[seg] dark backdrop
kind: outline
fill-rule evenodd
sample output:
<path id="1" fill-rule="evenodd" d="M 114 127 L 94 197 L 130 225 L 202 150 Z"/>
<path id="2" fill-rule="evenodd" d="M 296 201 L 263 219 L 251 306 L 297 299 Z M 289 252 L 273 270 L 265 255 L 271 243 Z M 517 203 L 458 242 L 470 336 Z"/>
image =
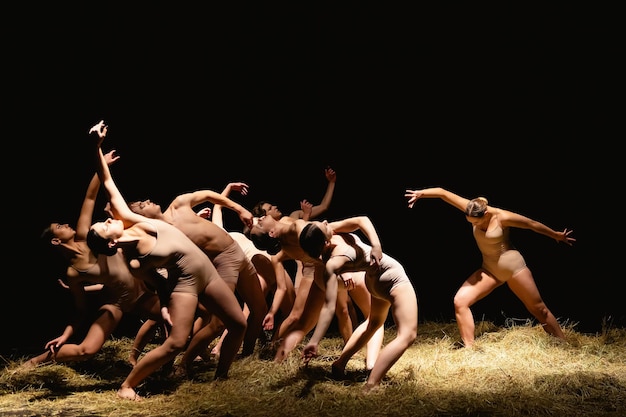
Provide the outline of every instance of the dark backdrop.
<path id="1" fill-rule="evenodd" d="M 318 204 L 327 186 L 322 170 L 329 165 L 337 171 L 337 186 L 327 219 L 363 214 L 372 217 L 386 251 L 404 264 L 418 292 L 421 320 L 453 320 L 452 298 L 459 285 L 481 262 L 464 215 L 440 200 L 422 200 L 410 211 L 404 197 L 404 189 L 442 186 L 469 198 L 483 194 L 493 205 L 522 213 L 555 229 L 572 228 L 578 241 L 572 248 L 527 230 L 514 230 L 511 236 L 529 265 L 545 301 L 562 322 L 575 322 L 581 331 L 600 332 L 606 324 L 624 326 L 625 311 L 617 288 L 623 272 L 615 266 L 619 236 L 609 232 L 620 215 L 612 215 L 621 163 L 614 131 L 617 70 L 616 27 L 611 10 L 537 7 L 491 10 L 451 6 L 437 10 L 351 1 L 340 6 L 273 4 L 208 10 L 152 5 L 140 9 L 61 10 L 58 5 L 18 12 L 11 16 L 5 59 L 5 188 L 5 219 L 18 244 L 6 242 L 2 350 L 39 346 L 60 333 L 72 310 L 72 300 L 55 282 L 63 273 L 55 254 L 40 245 L 39 232 L 53 220 L 74 224 L 93 166 L 88 128 L 103 118 L 110 126 L 104 149 L 116 149 L 122 158 L 113 167 L 113 175 L 127 199 L 151 198 L 165 207 L 175 195 L 202 187 L 220 191 L 228 181 L 247 181 L 251 187 L 250 195 L 232 197 L 249 208 L 262 198 L 277 203 L 285 214 L 298 208 L 303 198 Z M 475 318 L 502 322 L 506 319 L 531 317 L 505 285 L 474 306 Z M 238 219 L 227 213 L 227 228 L 240 229 Z"/>

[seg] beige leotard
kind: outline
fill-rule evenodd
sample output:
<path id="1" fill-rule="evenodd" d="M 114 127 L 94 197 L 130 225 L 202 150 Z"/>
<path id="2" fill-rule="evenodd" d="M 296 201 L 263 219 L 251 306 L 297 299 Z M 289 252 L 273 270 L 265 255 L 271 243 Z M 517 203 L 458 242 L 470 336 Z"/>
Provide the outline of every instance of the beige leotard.
<path id="1" fill-rule="evenodd" d="M 233 240 L 233 242 L 221 252 L 212 258 L 212 261 L 220 276 L 228 283 L 236 285 L 241 277 L 246 277 L 249 279 L 257 279 L 256 270 L 250 259 L 246 255 L 238 242 Z"/>
<path id="2" fill-rule="evenodd" d="M 132 310 L 137 300 L 144 294 L 149 291 L 145 283 L 141 280 L 134 277 L 129 269 L 123 254 L 120 249 L 115 255 L 109 256 L 101 254 L 97 256 L 96 263 L 85 270 L 80 270 L 71 265 L 67 272 L 68 280 L 77 280 L 86 284 L 102 284 L 106 293 L 104 298 L 105 304 L 112 304 L 117 306 L 124 312 L 128 312 Z"/>
<path id="3" fill-rule="evenodd" d="M 244 252 L 244 253 L 248 259 L 252 259 L 255 255 L 260 254 L 270 258 L 270 255 L 265 251 L 258 249 L 251 240 L 242 233 L 238 232 L 230 231 L 232 232 L 228 232 L 233 239 L 238 243 Z"/>
<path id="4" fill-rule="evenodd" d="M 338 256 L 346 256 L 351 261 L 341 272 L 365 271 L 365 279 L 366 287 L 373 296 L 392 302 L 390 292 L 395 288 L 401 285 L 407 284 L 411 285 L 410 280 L 403 266 L 396 259 L 384 253 L 380 263 L 380 271 L 374 266 L 370 266 L 370 259 L 372 247 L 361 240 L 356 234 L 349 233 L 336 235 L 343 239 L 346 245 L 341 245 L 336 247 L 331 257 Z M 360 250 L 355 249 L 356 245 Z"/>
<path id="5" fill-rule="evenodd" d="M 148 223 L 152 225 L 157 232 L 156 244 L 149 253 L 138 256 L 140 265 L 139 270 L 151 269 L 156 270 L 163 268 L 166 272 L 169 288 L 174 292 L 183 292 L 197 294 L 202 293 L 209 282 L 215 279 L 221 279 L 215 267 L 206 254 L 177 227 L 158 219 L 151 219 Z"/>
<path id="6" fill-rule="evenodd" d="M 484 231 L 473 225 L 473 234 L 483 259 L 482 264 L 482 268 L 488 272 L 501 282 L 506 282 L 515 274 L 526 267 L 525 261 L 520 252 L 513 247 L 509 240 L 509 228 L 503 229 L 499 224 L 492 230 Z"/>

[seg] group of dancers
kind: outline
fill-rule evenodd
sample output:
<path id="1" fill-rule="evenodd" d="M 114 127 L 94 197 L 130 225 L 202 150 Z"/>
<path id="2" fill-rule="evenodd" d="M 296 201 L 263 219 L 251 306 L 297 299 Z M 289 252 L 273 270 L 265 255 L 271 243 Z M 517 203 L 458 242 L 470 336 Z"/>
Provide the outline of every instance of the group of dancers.
<path id="1" fill-rule="evenodd" d="M 319 355 L 319 344 L 335 316 L 345 345 L 339 357 L 331 364 L 332 377 L 342 378 L 349 360 L 362 349 L 366 349 L 364 394 L 379 388 L 385 375 L 415 341 L 418 330 L 418 300 L 410 279 L 401 262 L 384 252 L 376 228 L 367 216 L 357 216 L 329 222 L 316 220 L 329 208 L 337 175 L 330 167 L 324 171 L 329 184 L 320 205 L 302 201 L 299 209 L 286 216 L 274 205 L 264 200 L 249 210 L 229 197 L 232 191 L 247 195 L 247 183 L 229 183 L 221 193 L 205 189 L 177 196 L 165 210 L 150 200 L 126 202 L 112 176 L 110 166 L 120 158 L 114 150 L 104 154 L 102 144 L 109 128 L 102 120 L 90 129 L 97 169 L 88 186 L 75 229 L 66 224 L 50 223 L 41 235 L 67 260 L 66 283 L 75 301 L 77 321 L 68 324 L 61 335 L 45 344 L 45 351 L 22 364 L 26 368 L 53 362 L 68 362 L 89 359 L 100 350 L 126 313 L 136 314 L 145 321 L 137 333 L 129 360 L 133 367 L 116 393 L 122 399 L 141 400 L 136 387 L 158 369 L 178 358 L 175 372 L 185 375 L 198 357 L 204 357 L 213 340 L 219 339 L 212 351 L 217 360 L 215 380 L 225 379 L 236 357 L 253 355 L 260 339 L 270 334 L 276 362 L 282 362 L 311 333 L 302 350 L 302 360 L 307 362 Z M 557 231 L 537 221 L 511 211 L 489 205 L 486 197 L 467 199 L 440 187 L 405 191 L 409 209 L 421 198 L 438 198 L 460 210 L 468 221 L 482 257 L 482 265 L 467 278 L 454 296 L 454 308 L 462 345 L 471 349 L 475 340 L 475 323 L 470 307 L 505 282 L 550 336 L 566 339 L 556 318 L 545 304 L 523 257 L 508 239 L 510 228 L 525 228 L 572 246 L 572 230 Z M 82 341 L 70 343 L 81 325 L 82 312 L 88 310 L 87 286 L 99 284 L 106 296 Z M 108 199 L 106 221 L 92 222 L 99 188 L 103 187 Z M 239 214 L 243 232 L 226 230 L 223 223 L 223 206 Z M 148 352 L 142 352 L 159 325 L 166 329 L 164 340 Z M 390 313 L 395 325 L 395 337 L 383 345 L 384 325 Z M 365 319 L 353 324 L 349 306 L 353 300 Z M 288 261 L 296 263 L 295 272 L 285 267 Z M 197 209 L 208 202 L 213 208 Z"/>

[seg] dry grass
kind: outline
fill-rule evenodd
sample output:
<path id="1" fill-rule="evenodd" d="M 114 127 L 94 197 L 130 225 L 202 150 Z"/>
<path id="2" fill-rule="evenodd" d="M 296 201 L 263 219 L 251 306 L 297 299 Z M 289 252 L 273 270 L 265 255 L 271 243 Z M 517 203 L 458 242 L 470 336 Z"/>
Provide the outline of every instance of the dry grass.
<path id="1" fill-rule="evenodd" d="M 565 328 L 568 344 L 544 334 L 542 328 L 529 323 L 503 328 L 487 322 L 478 323 L 477 329 L 480 334 L 474 349 L 454 349 L 458 334 L 455 323 L 420 323 L 418 339 L 389 372 L 381 390 L 368 395 L 361 394 L 364 355 L 354 357 L 347 369 L 349 381 L 330 380 L 330 365 L 342 347 L 341 338 L 335 337 L 324 338 L 320 351 L 325 354 L 303 367 L 297 350 L 285 363 L 277 364 L 261 358 L 263 351 L 234 363 L 228 380 L 213 382 L 214 363 L 199 363 L 191 379 L 176 379 L 165 368 L 148 378 L 137 390 L 147 398 L 138 403 L 116 398 L 116 390 L 130 369 L 126 360 L 131 341 L 125 338 L 108 341 L 98 356 L 83 363 L 46 365 L 27 371 L 17 369 L 23 358 L 3 358 L 6 366 L 0 375 L 0 415 L 5 416 L 242 416 L 340 416 L 344 417 L 387 416 L 626 416 L 626 329 L 607 329 L 597 335 L 587 335 L 576 332 L 573 325 Z M 387 338 L 394 337 L 394 328 L 386 331 Z"/>

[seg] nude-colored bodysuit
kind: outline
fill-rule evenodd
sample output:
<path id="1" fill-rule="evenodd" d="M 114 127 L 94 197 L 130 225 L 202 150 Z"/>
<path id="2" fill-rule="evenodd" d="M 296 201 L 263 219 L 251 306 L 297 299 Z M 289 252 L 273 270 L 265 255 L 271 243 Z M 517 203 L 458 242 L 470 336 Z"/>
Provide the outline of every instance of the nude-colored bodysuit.
<path id="1" fill-rule="evenodd" d="M 265 251 L 258 249 L 250 239 L 240 232 L 228 232 L 231 236 L 240 246 L 244 252 L 246 257 L 251 260 L 255 255 L 260 254 L 269 258 L 271 256 Z"/>
<path id="2" fill-rule="evenodd" d="M 163 268 L 167 273 L 167 280 L 170 288 L 174 292 L 183 292 L 197 294 L 202 293 L 207 285 L 214 279 L 220 279 L 216 269 L 206 254 L 178 228 L 164 221 L 157 219 L 152 219 L 149 223 L 157 230 L 156 244 L 149 253 L 137 257 L 140 263 L 138 271 L 153 270 Z"/>
<path id="3" fill-rule="evenodd" d="M 521 253 L 514 248 L 509 240 L 509 229 L 504 229 L 504 231 L 499 224 L 495 229 L 484 231 L 473 225 L 473 234 L 479 249 L 483 256 L 482 268 L 491 274 L 498 280 L 502 282 L 506 282 L 515 274 L 526 267 L 526 263 Z"/>
<path id="4" fill-rule="evenodd" d="M 250 259 L 246 255 L 238 242 L 234 240 L 228 247 L 212 258 L 212 261 L 222 279 L 228 283 L 236 286 L 241 276 L 250 279 L 257 279 L 256 270 Z"/>
<path id="5" fill-rule="evenodd" d="M 145 283 L 141 280 L 134 277 L 131 273 L 122 252 L 119 249 L 116 254 L 111 256 L 103 255 L 98 255 L 96 263 L 85 270 L 79 270 L 71 265 L 67 275 L 69 280 L 73 281 L 77 280 L 84 284 L 103 284 L 107 294 L 104 298 L 106 304 L 112 304 L 117 306 L 124 312 L 128 312 L 132 310 L 137 300 L 145 293 L 149 291 Z"/>
<path id="6" fill-rule="evenodd" d="M 375 266 L 370 266 L 370 256 L 372 247 L 361 240 L 356 234 L 350 233 L 346 234 L 338 234 L 346 243 L 349 247 L 342 247 L 338 252 L 339 246 L 335 248 L 331 257 L 338 256 L 346 256 L 352 261 L 344 268 L 339 272 L 346 272 L 365 271 L 365 279 L 366 287 L 373 296 L 392 302 L 393 301 L 389 295 L 392 290 L 400 285 L 407 284 L 411 285 L 410 280 L 403 266 L 396 259 L 384 253 L 380 263 L 380 271 Z M 358 255 L 354 245 L 361 248 Z"/>

